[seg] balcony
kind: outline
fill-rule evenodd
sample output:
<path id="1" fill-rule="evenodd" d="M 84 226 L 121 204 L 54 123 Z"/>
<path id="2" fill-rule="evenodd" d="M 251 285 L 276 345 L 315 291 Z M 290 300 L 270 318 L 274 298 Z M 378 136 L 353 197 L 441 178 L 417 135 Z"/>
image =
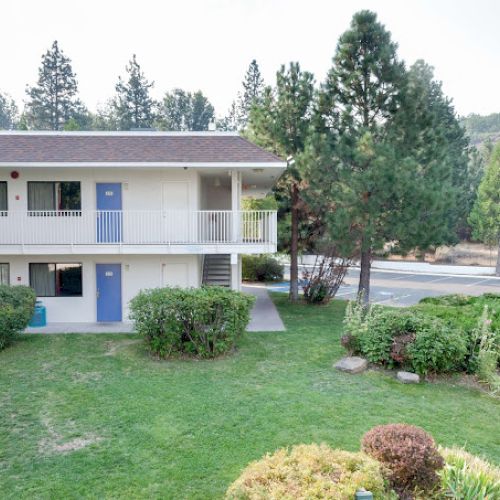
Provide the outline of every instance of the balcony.
<path id="1" fill-rule="evenodd" d="M 208 210 L 195 211 L 181 210 L 155 211 L 106 211 L 10 211 L 0 213 L 0 254 L 55 254 L 78 253 L 87 254 L 112 253 L 172 253 L 176 254 L 199 253 L 260 253 L 276 251 L 277 234 L 276 211 L 242 211 Z"/>

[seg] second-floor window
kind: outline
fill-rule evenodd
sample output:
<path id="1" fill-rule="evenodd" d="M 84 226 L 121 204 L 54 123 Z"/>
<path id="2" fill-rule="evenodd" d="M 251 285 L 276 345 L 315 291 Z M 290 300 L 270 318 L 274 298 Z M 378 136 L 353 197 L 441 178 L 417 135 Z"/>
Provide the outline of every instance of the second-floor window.
<path id="1" fill-rule="evenodd" d="M 57 212 L 62 215 L 67 214 L 69 215 L 76 211 L 81 211 L 81 189 L 80 182 L 76 181 L 59 181 L 49 182 L 45 181 L 41 182 L 37 181 L 35 182 L 28 182 L 28 210 L 36 212 Z"/>
<path id="2" fill-rule="evenodd" d="M 8 206 L 7 191 L 7 182 L 3 181 L 1 182 L 0 183 L 0 216 L 7 215 Z"/>

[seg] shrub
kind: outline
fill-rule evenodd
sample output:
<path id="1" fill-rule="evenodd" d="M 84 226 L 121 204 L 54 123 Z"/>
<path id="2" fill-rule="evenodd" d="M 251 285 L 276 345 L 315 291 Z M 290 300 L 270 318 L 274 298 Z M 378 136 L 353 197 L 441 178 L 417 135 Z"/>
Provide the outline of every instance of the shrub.
<path id="1" fill-rule="evenodd" d="M 30 320 L 33 315 L 36 298 L 35 292 L 31 288 L 24 286 L 16 286 L 0 285 L 0 350 L 6 347 L 15 338 L 16 334 L 20 333 L 27 327 Z"/>
<path id="2" fill-rule="evenodd" d="M 481 458 L 474 456 L 459 448 L 440 448 L 439 450 L 446 463 L 445 467 L 438 473 L 441 479 L 441 488 L 446 497 L 459 500 L 493 499 L 500 498 L 500 470 Z"/>
<path id="3" fill-rule="evenodd" d="M 415 491 L 429 492 L 439 484 L 439 477 L 436 472 L 444 466 L 444 461 L 439 453 L 431 436 L 421 428 L 405 424 L 390 424 L 375 427 L 366 433 L 362 440 L 362 450 L 385 465 L 389 471 L 388 478 L 393 488 L 403 497 L 412 498 Z"/>
<path id="4" fill-rule="evenodd" d="M 363 488 L 372 492 L 376 498 L 386 498 L 386 488 L 380 464 L 363 453 L 355 453 L 339 450 L 334 450 L 324 444 L 320 445 L 296 445 L 290 450 L 282 449 L 248 465 L 241 475 L 228 489 L 226 495 L 226 499 L 293 499 L 330 498 L 351 500 L 357 491 Z"/>
<path id="5" fill-rule="evenodd" d="M 227 352 L 233 348 L 238 337 L 244 332 L 249 320 L 254 297 L 220 287 L 205 287 L 196 289 L 164 288 L 141 291 L 130 303 L 131 318 L 135 323 L 136 330 L 145 337 L 151 351 L 162 358 L 178 355 L 187 355 L 210 358 Z"/>
<path id="6" fill-rule="evenodd" d="M 354 339 L 349 339 L 349 346 L 353 346 L 372 363 L 384 364 L 390 367 L 402 366 L 422 374 L 430 372 L 448 372 L 460 370 L 463 366 L 467 348 L 466 335 L 460 330 L 454 329 L 444 322 L 436 318 L 429 318 L 420 312 L 409 309 L 392 309 L 373 305 L 366 313 L 359 306 L 348 306 L 344 325 L 346 334 L 352 335 Z M 343 339 L 344 343 L 348 341 Z"/>
<path id="7" fill-rule="evenodd" d="M 251 281 L 278 281 L 283 279 L 283 266 L 275 258 L 268 255 L 245 255 L 242 259 L 242 275 L 244 280 Z"/>

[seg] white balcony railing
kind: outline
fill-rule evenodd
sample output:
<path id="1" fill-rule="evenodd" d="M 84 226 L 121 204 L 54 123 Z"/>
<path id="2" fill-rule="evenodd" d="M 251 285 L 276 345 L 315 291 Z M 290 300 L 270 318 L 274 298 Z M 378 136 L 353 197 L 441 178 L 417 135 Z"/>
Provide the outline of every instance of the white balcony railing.
<path id="1" fill-rule="evenodd" d="M 190 211 L 180 210 L 158 211 L 87 211 L 9 211 L 0 213 L 0 245 L 108 245 L 112 244 L 135 245 L 218 244 L 276 244 L 277 236 L 276 211 Z"/>

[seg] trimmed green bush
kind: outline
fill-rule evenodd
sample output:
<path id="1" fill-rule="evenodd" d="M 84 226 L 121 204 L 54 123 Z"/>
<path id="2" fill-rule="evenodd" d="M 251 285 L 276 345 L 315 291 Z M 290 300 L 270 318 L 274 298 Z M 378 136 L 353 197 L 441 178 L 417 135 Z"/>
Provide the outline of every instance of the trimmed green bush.
<path id="1" fill-rule="evenodd" d="M 283 266 L 273 256 L 263 254 L 265 255 L 244 255 L 242 259 L 242 275 L 244 280 L 249 281 L 279 281 L 283 279 Z"/>
<path id="2" fill-rule="evenodd" d="M 189 289 L 173 288 L 160 288 L 141 291 L 130 303 L 131 318 L 135 323 L 136 331 L 143 335 L 152 353 L 161 358 L 184 355 L 205 358 L 212 358 L 230 351 L 235 345 L 236 340 L 245 330 L 250 318 L 250 311 L 255 297 L 216 286 Z"/>
<path id="3" fill-rule="evenodd" d="M 446 463 L 445 467 L 438 473 L 441 479 L 441 488 L 446 498 L 459 500 L 496 499 L 500 498 L 500 469 L 495 467 L 485 460 L 470 454 L 461 448 L 440 448 L 439 451 Z"/>
<path id="4" fill-rule="evenodd" d="M 0 350 L 4 348 L 12 342 L 17 334 L 21 332 L 27 327 L 30 320 L 33 315 L 36 298 L 35 292 L 31 288 L 24 286 L 18 286 L 0 285 Z"/>
<path id="5" fill-rule="evenodd" d="M 390 498 L 383 476 L 383 468 L 377 461 L 360 452 L 356 453 L 332 449 L 325 444 L 319 445 L 296 445 L 290 450 L 282 449 L 248 465 L 237 480 L 227 490 L 226 499 L 251 500 L 326 499 L 351 500 L 357 491 L 363 488 L 372 492 L 375 498 Z"/>
<path id="6" fill-rule="evenodd" d="M 367 312 L 363 312 L 361 306 L 349 305 L 344 323 L 345 333 L 350 337 L 343 337 L 343 343 L 349 349 L 363 355 L 371 362 L 385 365 L 391 368 L 396 367 L 403 367 L 421 374 L 458 371 L 463 369 L 467 350 L 467 338 L 465 333 L 461 330 L 453 328 L 443 321 L 437 318 L 431 318 L 417 311 L 410 309 L 394 309 L 377 306 L 372 306 Z"/>
<path id="7" fill-rule="evenodd" d="M 436 448 L 433 438 L 421 428 L 406 424 L 389 424 L 374 427 L 362 437 L 362 450 L 366 453 L 380 462 L 390 471 L 387 476 L 394 490 L 398 492 L 401 498 L 413 498 L 416 491 L 429 492 L 436 488 L 439 483 L 439 477 L 436 472 L 444 467 L 444 461 Z"/>

